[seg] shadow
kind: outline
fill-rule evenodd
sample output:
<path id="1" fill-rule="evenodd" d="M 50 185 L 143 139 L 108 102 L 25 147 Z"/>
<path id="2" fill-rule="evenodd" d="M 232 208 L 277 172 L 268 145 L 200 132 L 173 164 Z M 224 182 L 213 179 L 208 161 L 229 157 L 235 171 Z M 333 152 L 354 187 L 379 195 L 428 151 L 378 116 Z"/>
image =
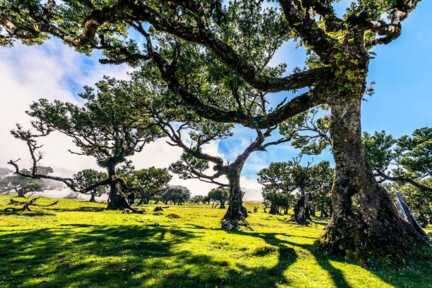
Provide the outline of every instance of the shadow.
<path id="1" fill-rule="evenodd" d="M 34 217 L 51 216 L 55 216 L 55 214 L 44 211 L 39 210 L 25 211 L 10 211 L 0 210 L 0 216 L 19 216 Z"/>
<path id="2" fill-rule="evenodd" d="M 195 255 L 188 251 L 184 251 L 176 256 L 175 266 L 171 268 L 169 273 L 159 279 L 154 287 L 174 287 L 178 288 L 197 287 L 225 287 L 248 288 L 258 288 L 262 287 L 269 288 L 276 288 L 283 284 L 288 285 L 292 282 L 283 275 L 284 271 L 297 260 L 297 256 L 293 248 L 282 246 L 275 250 L 278 255 L 277 265 L 268 268 L 264 266 L 252 267 L 238 264 L 233 269 L 227 261 L 218 261 L 206 255 Z M 257 256 L 265 256 L 263 255 L 254 255 Z"/>
<path id="3" fill-rule="evenodd" d="M 97 212 L 104 211 L 107 209 L 103 207 L 94 207 L 88 206 L 90 207 L 83 206 L 85 207 L 69 208 L 46 208 L 46 209 L 55 211 L 60 212 Z"/>
<path id="4" fill-rule="evenodd" d="M 73 224 L 48 229 L 26 230 L 15 232 L 3 230 L 0 235 L 0 287 L 8 288 L 77 287 L 186 287 L 263 287 L 276 288 L 280 284 L 290 283 L 283 274 L 287 267 L 296 261 L 297 257 L 295 250 L 282 244 L 268 251 L 256 251 L 255 257 L 261 257 L 273 252 L 278 254 L 277 264 L 271 267 L 260 266 L 248 267 L 240 264 L 234 265 L 224 261 L 216 260 L 212 256 L 195 254 L 194 251 L 178 249 L 178 245 L 197 237 L 201 237 L 199 233 L 195 233 L 163 226 L 105 226 Z"/>
<path id="5" fill-rule="evenodd" d="M 0 239 L 0 287 L 30 287 L 34 288 L 49 287 L 141 287 L 144 281 L 142 277 L 135 278 L 135 273 L 148 273 L 153 260 L 173 256 L 172 247 L 195 236 L 191 233 L 175 229 L 160 227 L 116 226 L 78 226 L 86 228 L 83 232 L 71 229 L 76 226 L 70 225 L 72 228 L 27 230 L 11 233 L 2 233 Z"/>
<path id="6" fill-rule="evenodd" d="M 279 236 L 283 236 L 287 237 L 291 235 L 283 233 L 253 233 L 242 231 L 237 231 L 238 234 L 262 238 L 267 244 L 278 247 L 282 247 L 293 246 L 301 248 L 306 250 L 310 252 L 315 258 L 320 267 L 324 269 L 328 272 L 332 279 L 336 287 L 351 287 L 345 278 L 342 271 L 333 266 L 330 262 L 330 260 L 345 262 L 347 262 L 343 259 L 336 257 L 330 257 L 321 252 L 315 245 L 311 244 L 301 244 L 291 241 L 284 239 L 277 238 Z M 299 236 L 294 236 L 297 237 L 315 239 L 317 239 L 313 237 Z M 294 251 L 291 247 L 288 248 Z"/>

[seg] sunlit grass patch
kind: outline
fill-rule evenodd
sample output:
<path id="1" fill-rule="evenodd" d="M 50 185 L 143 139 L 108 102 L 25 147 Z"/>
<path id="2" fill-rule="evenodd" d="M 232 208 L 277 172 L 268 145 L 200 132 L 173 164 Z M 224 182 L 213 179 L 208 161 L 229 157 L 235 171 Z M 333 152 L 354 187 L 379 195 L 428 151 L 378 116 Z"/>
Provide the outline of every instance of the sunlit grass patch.
<path id="1" fill-rule="evenodd" d="M 220 220 L 225 210 L 199 205 L 171 206 L 155 216 L 153 212 L 154 205 L 145 206 L 146 214 L 125 214 L 120 211 L 107 211 L 104 204 L 92 203 L 61 199 L 58 205 L 50 207 L 36 207 L 30 211 L 12 215 L 0 214 L 0 288 L 30 287 L 206 287 L 432 287 L 432 265 L 428 262 L 418 262 L 403 270 L 378 267 L 372 271 L 339 258 L 330 258 L 317 250 L 313 243 L 323 232 L 323 223 L 318 221 L 305 228 L 291 223 L 288 216 L 273 216 L 262 212 L 252 213 L 248 219 L 250 227 L 237 232 L 228 233 L 220 229 Z M 0 196 L 0 212 L 8 205 L 9 197 Z M 52 199 L 39 199 L 41 204 L 51 203 Z M 175 214 L 179 217 L 168 217 Z"/>

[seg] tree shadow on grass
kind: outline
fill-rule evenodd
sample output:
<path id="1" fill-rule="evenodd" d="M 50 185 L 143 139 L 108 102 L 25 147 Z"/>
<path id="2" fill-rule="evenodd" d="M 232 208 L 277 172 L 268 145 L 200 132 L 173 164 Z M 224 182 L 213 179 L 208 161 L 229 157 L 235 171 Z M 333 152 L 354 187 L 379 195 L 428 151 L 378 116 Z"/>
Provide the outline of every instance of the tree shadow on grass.
<path id="1" fill-rule="evenodd" d="M 242 264 L 238 264 L 233 268 L 228 262 L 224 261 L 216 260 L 207 255 L 195 255 L 189 251 L 184 251 L 176 255 L 175 265 L 171 267 L 169 271 L 155 283 L 154 287 L 174 287 L 179 288 L 200 287 L 224 287 L 247 288 L 257 288 L 261 287 L 270 288 L 275 288 L 282 284 L 289 286 L 291 281 L 283 275 L 286 269 L 297 260 L 297 256 L 293 248 L 282 246 L 277 249 L 278 257 L 276 265 L 269 267 L 264 266 L 252 267 L 246 266 Z M 252 255 L 255 256 L 266 256 L 264 255 Z"/>
<path id="2" fill-rule="evenodd" d="M 113 226 L 94 226 L 83 231 L 76 231 L 67 228 L 53 229 L 42 229 L 12 233 L 2 233 L 0 240 L 0 287 L 30 287 L 34 288 L 45 287 L 142 287 L 143 279 L 134 277 L 135 273 L 148 270 L 146 260 L 168 257 L 172 256 L 171 247 L 195 236 L 191 233 L 174 229 L 161 227 Z"/>
<path id="3" fill-rule="evenodd" d="M 21 216 L 32 217 L 51 216 L 56 216 L 54 215 L 56 214 L 45 211 L 40 210 L 22 211 L 14 211 L 0 210 L 0 216 Z"/>
<path id="4" fill-rule="evenodd" d="M 417 259 L 407 267 L 384 266 L 380 265 L 367 270 L 376 275 L 383 281 L 395 287 L 432 287 L 432 257 L 432 248 L 425 250 L 425 259 Z M 324 253 L 314 244 L 302 244 L 284 239 L 279 239 L 278 236 L 291 236 L 284 233 L 258 233 L 238 231 L 239 234 L 253 236 L 261 238 L 271 245 L 278 246 L 282 245 L 295 246 L 309 251 L 315 258 L 318 264 L 329 273 L 336 287 L 351 287 L 347 281 L 342 271 L 334 266 L 330 261 L 335 261 L 358 265 L 358 264 L 352 261 L 348 261 L 344 258 L 340 257 L 330 256 Z"/>
<path id="5" fill-rule="evenodd" d="M 235 232 L 238 234 L 251 236 L 258 237 L 264 240 L 267 244 L 279 247 L 288 245 L 298 247 L 304 249 L 308 251 L 314 256 L 320 267 L 327 271 L 331 277 L 336 287 L 351 287 L 345 278 L 342 271 L 331 264 L 330 260 L 343 261 L 342 259 L 334 257 L 330 257 L 321 252 L 315 245 L 311 244 L 302 244 L 287 240 L 278 238 L 278 236 L 291 236 L 284 233 L 255 233 L 240 231 Z M 294 237 L 309 238 L 313 238 L 311 237 L 296 236 Z"/>
<path id="6" fill-rule="evenodd" d="M 215 260 L 212 256 L 196 254 L 192 251 L 179 250 L 177 245 L 196 237 L 200 237 L 200 232 L 190 232 L 162 226 L 78 226 L 71 225 L 50 229 L 26 230 L 15 232 L 0 231 L 0 287 L 11 288 L 30 287 L 34 288 L 51 287 L 177 287 L 276 287 L 280 283 L 290 283 L 283 274 L 287 267 L 296 261 L 297 256 L 294 250 L 281 244 L 277 249 L 278 263 L 271 267 L 249 267 L 239 264 L 234 266 L 225 261 Z"/>
<path id="7" fill-rule="evenodd" d="M 47 209 L 52 210 L 58 212 L 99 212 L 104 211 L 107 209 L 103 207 L 94 207 L 90 206 L 86 207 L 87 206 L 81 206 L 83 207 L 69 208 L 56 208 L 58 207 L 53 208 L 49 208 Z"/>

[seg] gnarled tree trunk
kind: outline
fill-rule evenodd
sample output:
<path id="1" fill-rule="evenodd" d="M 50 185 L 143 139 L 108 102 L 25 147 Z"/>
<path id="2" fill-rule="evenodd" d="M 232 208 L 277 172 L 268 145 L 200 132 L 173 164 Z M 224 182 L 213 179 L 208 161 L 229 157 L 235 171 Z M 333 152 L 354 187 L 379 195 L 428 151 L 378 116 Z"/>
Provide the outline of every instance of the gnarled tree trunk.
<path id="1" fill-rule="evenodd" d="M 127 201 L 120 192 L 121 192 L 121 186 L 119 182 L 117 181 L 116 176 L 115 169 L 115 165 L 110 165 L 112 166 L 107 167 L 109 179 L 110 179 L 110 190 L 108 198 L 108 202 L 107 209 L 116 210 L 121 210 L 126 209 L 130 207 L 127 202 Z"/>
<path id="2" fill-rule="evenodd" d="M 298 199 L 294 208 L 294 219 L 297 224 L 301 225 L 305 225 L 309 224 L 310 216 L 309 195 L 309 194 L 304 192 L 304 188 L 301 188 L 301 195 L 299 199 Z"/>
<path id="3" fill-rule="evenodd" d="M 237 168 L 233 168 L 228 171 L 227 176 L 229 181 L 230 189 L 230 193 L 228 203 L 228 208 L 221 222 L 222 224 L 222 228 L 229 231 L 237 228 L 242 225 L 246 225 L 247 210 L 243 205 L 242 199 L 243 195 L 240 186 L 240 170 L 237 166 Z"/>
<path id="4" fill-rule="evenodd" d="M 96 202 L 95 197 L 96 192 L 97 191 L 93 190 L 91 192 L 91 197 L 89 201 L 92 202 Z"/>
<path id="5" fill-rule="evenodd" d="M 351 96 L 331 105 L 331 124 L 330 128 L 333 153 L 336 164 L 335 179 L 332 190 L 332 218 L 321 241 L 322 246 L 332 252 L 355 257 L 361 260 L 367 260 L 369 256 L 378 257 L 392 257 L 396 260 L 403 259 L 415 244 L 422 244 L 426 242 L 410 224 L 399 217 L 397 210 L 388 193 L 376 182 L 367 165 L 361 139 L 361 126 L 360 121 L 361 97 L 354 98 Z"/>

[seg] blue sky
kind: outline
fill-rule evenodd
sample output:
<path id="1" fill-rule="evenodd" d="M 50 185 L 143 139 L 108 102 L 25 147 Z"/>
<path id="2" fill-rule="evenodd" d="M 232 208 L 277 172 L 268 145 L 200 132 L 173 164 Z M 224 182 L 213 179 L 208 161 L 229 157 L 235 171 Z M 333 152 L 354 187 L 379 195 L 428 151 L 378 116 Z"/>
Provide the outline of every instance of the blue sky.
<path id="1" fill-rule="evenodd" d="M 422 1 L 419 6 L 404 23 L 401 37 L 389 45 L 376 48 L 376 57 L 370 64 L 369 82 L 375 81 L 375 94 L 364 103 L 362 121 L 364 131 L 372 132 L 379 130 L 385 130 L 397 137 L 410 133 L 415 129 L 432 125 L 432 93 L 430 87 L 432 80 L 431 72 L 432 62 L 431 52 L 432 48 L 432 1 Z M 18 45 L 13 48 L 0 48 L 0 97 L 8 97 L 0 109 L 0 119 L 3 123 L 0 127 L 0 134 L 3 140 L 0 151 L 0 162 L 4 163 L 11 158 L 26 157 L 18 152 L 19 143 L 11 138 L 8 131 L 13 127 L 14 123 L 27 121 L 23 112 L 33 100 L 43 97 L 55 99 L 73 100 L 74 95 L 81 90 L 83 85 L 93 83 L 106 74 L 117 77 L 126 76 L 127 66 L 117 67 L 98 64 L 98 55 L 89 56 L 78 54 L 57 40 L 52 40 L 45 44 L 35 47 L 25 47 Z M 287 161 L 298 153 L 287 145 L 281 145 L 264 152 L 255 152 L 246 164 L 243 175 L 253 187 L 257 172 L 274 161 Z M 218 143 L 212 151 L 222 154 L 231 161 L 244 146 L 255 137 L 252 131 L 237 127 L 235 137 L 227 141 Z M 305 55 L 301 49 L 296 49 L 295 43 L 287 43 L 277 52 L 272 63 L 287 63 L 290 71 L 297 66 L 302 66 Z M 151 163 L 162 163 L 167 165 L 178 156 L 179 152 L 169 152 L 159 145 L 149 152 L 144 151 L 142 158 L 138 163 L 149 165 L 149 155 L 153 156 Z M 74 162 L 71 158 L 66 160 L 71 170 L 85 168 L 89 161 Z M 51 149 L 47 148 L 47 162 L 63 157 L 60 153 L 56 154 L 57 148 Z M 338 12 L 342 11 L 350 1 L 346 0 L 340 2 Z M 324 155 L 314 158 L 319 159 L 331 159 L 331 154 L 327 151 Z M 281 100 L 287 94 L 281 93 L 272 97 Z M 61 146 L 64 140 L 53 141 L 57 146 Z M 204 186 L 197 186 L 197 190 Z"/>

